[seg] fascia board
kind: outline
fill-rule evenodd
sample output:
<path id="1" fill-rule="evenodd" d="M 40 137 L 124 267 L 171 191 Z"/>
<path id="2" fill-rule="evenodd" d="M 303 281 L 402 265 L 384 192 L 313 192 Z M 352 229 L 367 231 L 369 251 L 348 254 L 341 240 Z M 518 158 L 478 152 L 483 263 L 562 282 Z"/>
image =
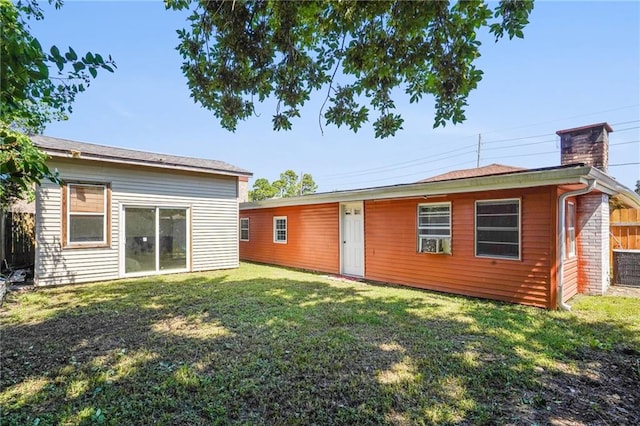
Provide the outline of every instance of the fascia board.
<path id="1" fill-rule="evenodd" d="M 586 184 L 592 167 L 581 166 L 573 168 L 562 168 L 551 170 L 524 172 L 505 175 L 479 177 L 438 182 L 429 182 L 363 189 L 314 194 L 298 197 L 274 199 L 240 204 L 240 210 L 247 210 L 258 208 L 281 207 L 286 206 L 319 204 L 323 203 L 407 198 L 498 190 L 581 183 Z"/>

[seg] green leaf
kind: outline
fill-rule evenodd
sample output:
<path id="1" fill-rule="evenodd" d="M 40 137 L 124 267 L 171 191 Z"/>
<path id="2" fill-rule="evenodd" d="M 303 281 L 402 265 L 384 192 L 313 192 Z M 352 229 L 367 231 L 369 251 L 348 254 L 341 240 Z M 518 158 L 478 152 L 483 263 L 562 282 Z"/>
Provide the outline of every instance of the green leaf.
<path id="1" fill-rule="evenodd" d="M 66 59 L 70 61 L 76 61 L 78 57 L 77 56 L 76 52 L 70 47 L 69 46 L 69 50 L 65 55 Z"/>
<path id="2" fill-rule="evenodd" d="M 57 60 L 62 59 L 60 52 L 57 46 L 56 47 L 55 45 L 50 48 L 50 52 L 51 54 L 54 58 L 54 60 L 59 61 Z"/>

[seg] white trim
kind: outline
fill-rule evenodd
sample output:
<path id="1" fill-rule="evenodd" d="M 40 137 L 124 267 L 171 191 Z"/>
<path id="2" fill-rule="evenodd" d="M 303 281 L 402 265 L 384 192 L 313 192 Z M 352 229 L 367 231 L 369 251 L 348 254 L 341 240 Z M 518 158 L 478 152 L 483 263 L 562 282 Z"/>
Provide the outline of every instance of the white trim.
<path id="1" fill-rule="evenodd" d="M 312 194 L 296 197 L 292 197 L 259 201 L 240 204 L 240 210 L 247 210 L 260 208 L 327 203 L 335 202 L 363 201 L 380 199 L 409 198 L 490 191 L 494 190 L 527 188 L 558 185 L 588 185 L 591 180 L 596 179 L 600 190 L 610 195 L 618 195 L 626 204 L 640 208 L 640 196 L 630 189 L 620 184 L 611 177 L 595 168 L 586 166 L 560 166 L 558 167 L 519 171 L 505 174 L 431 182 L 427 182 L 406 184 Z"/>
<path id="2" fill-rule="evenodd" d="M 475 257 L 481 258 L 500 259 L 516 261 L 520 261 L 522 258 L 522 202 L 521 198 L 505 198 L 503 199 L 487 199 L 475 200 L 474 205 L 474 251 Z M 486 203 L 511 202 L 516 200 L 518 203 L 518 257 L 489 255 L 478 254 L 478 247 L 477 234 L 478 230 L 477 223 L 477 209 L 479 203 Z"/>
<path id="3" fill-rule="evenodd" d="M 567 246 L 565 259 L 574 259 L 577 255 L 577 241 L 576 230 L 577 214 L 576 203 L 568 200 L 567 204 L 566 221 L 565 225 L 566 227 L 566 231 L 569 244 Z M 573 226 L 572 227 L 568 226 L 570 221 Z M 573 228 L 573 236 L 570 231 Z M 574 214 L 570 214 L 572 209 Z M 570 205 L 572 208 L 571 210 Z"/>
<path id="4" fill-rule="evenodd" d="M 243 217 L 239 218 L 239 241 L 250 241 L 250 218 L 246 217 Z M 247 225 L 246 228 L 247 234 L 247 238 L 243 240 L 242 235 L 243 228 L 242 224 L 245 220 Z"/>
<path id="5" fill-rule="evenodd" d="M 277 244 L 287 244 L 288 238 L 288 223 L 287 216 L 274 216 L 273 219 L 273 242 Z M 278 240 L 277 237 L 277 229 L 276 222 L 279 220 L 284 220 L 285 229 L 284 227 L 285 235 L 285 239 L 283 240 Z"/>
<path id="6" fill-rule="evenodd" d="M 452 241 L 452 202 L 434 202 L 432 203 L 418 203 L 416 210 L 416 249 L 417 253 L 432 254 L 446 254 L 451 255 L 452 251 L 451 249 Z M 444 234 L 440 235 L 439 234 L 420 236 L 420 229 L 429 229 L 426 227 L 421 227 L 420 222 L 420 207 L 441 207 L 443 206 L 448 207 L 448 219 L 449 219 L 447 228 L 449 232 L 448 236 Z M 421 250 L 421 242 L 425 239 L 429 239 L 448 240 L 448 249 L 446 249 L 442 252 L 432 253 L 434 252 L 426 252 Z M 444 226 L 439 226 L 435 228 L 444 228 Z"/>

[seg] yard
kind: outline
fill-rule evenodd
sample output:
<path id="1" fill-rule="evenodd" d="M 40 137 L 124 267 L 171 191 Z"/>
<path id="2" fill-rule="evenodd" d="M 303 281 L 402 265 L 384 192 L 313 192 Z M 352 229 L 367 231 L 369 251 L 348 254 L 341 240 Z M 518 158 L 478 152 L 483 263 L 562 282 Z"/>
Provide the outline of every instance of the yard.
<path id="1" fill-rule="evenodd" d="M 568 425 L 640 424 L 640 299 L 628 297 L 578 297 L 572 301 L 573 312 L 555 312 L 396 287 L 367 284 L 260 265 L 244 264 L 237 270 L 169 276 L 9 293 L 0 311 L 1 335 L 0 423 L 4 425 L 89 424 L 557 424 Z"/>

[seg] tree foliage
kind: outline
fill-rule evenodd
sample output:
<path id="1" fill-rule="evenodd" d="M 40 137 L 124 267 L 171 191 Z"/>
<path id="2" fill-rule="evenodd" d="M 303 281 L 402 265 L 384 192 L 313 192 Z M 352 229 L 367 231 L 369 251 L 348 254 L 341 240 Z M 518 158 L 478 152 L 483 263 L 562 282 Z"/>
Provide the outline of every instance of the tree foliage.
<path id="1" fill-rule="evenodd" d="M 435 97 L 435 127 L 464 121 L 468 94 L 476 88 L 482 77 L 482 71 L 476 68 L 475 61 L 480 55 L 477 32 L 487 28 L 497 40 L 505 36 L 521 38 L 533 5 L 532 1 L 503 0 L 492 9 L 482 0 L 451 3 L 447 1 L 311 1 L 245 0 L 223 1 L 199 0 L 166 0 L 167 8 L 190 11 L 190 29 L 178 30 L 180 52 L 184 59 L 182 67 L 194 100 L 213 112 L 225 129 L 234 131 L 239 120 L 245 120 L 255 113 L 255 104 L 273 96 L 278 103 L 272 121 L 274 130 L 288 130 L 313 91 L 326 90 L 326 99 L 320 114 L 328 125 L 345 126 L 356 132 L 375 114 L 373 125 L 376 137 L 383 138 L 395 135 L 404 121 L 396 110 L 394 89 L 403 89 L 412 104 L 429 94 Z"/>
<path id="2" fill-rule="evenodd" d="M 99 54 L 89 52 L 80 56 L 70 46 L 66 52 L 54 45 L 45 51 L 38 40 L 30 33 L 29 20 L 40 20 L 44 18 L 43 11 L 35 1 L 18 1 L 0 0 L 1 37 L 0 56 L 0 207 L 6 207 L 16 199 L 24 197 L 34 185 L 47 178 L 58 182 L 56 174 L 50 171 L 46 165 L 46 156 L 33 145 L 27 135 L 42 132 L 47 123 L 56 120 L 64 120 L 72 110 L 72 104 L 78 94 L 85 91 L 100 69 L 113 72 L 116 65 L 110 56 L 105 59 Z M 62 6 L 62 1 L 50 1 L 57 9 Z"/>
<path id="3" fill-rule="evenodd" d="M 305 173 L 300 177 L 292 170 L 288 170 L 280 174 L 280 178 L 270 183 L 268 179 L 264 178 L 260 178 L 255 181 L 252 189 L 249 193 L 249 201 L 257 201 L 280 197 L 291 197 L 315 193 L 317 189 L 317 185 L 313 179 L 311 174 Z"/>
<path id="4" fill-rule="evenodd" d="M 636 182 L 636 186 L 635 191 L 639 196 L 640 194 L 640 180 L 637 180 Z"/>

